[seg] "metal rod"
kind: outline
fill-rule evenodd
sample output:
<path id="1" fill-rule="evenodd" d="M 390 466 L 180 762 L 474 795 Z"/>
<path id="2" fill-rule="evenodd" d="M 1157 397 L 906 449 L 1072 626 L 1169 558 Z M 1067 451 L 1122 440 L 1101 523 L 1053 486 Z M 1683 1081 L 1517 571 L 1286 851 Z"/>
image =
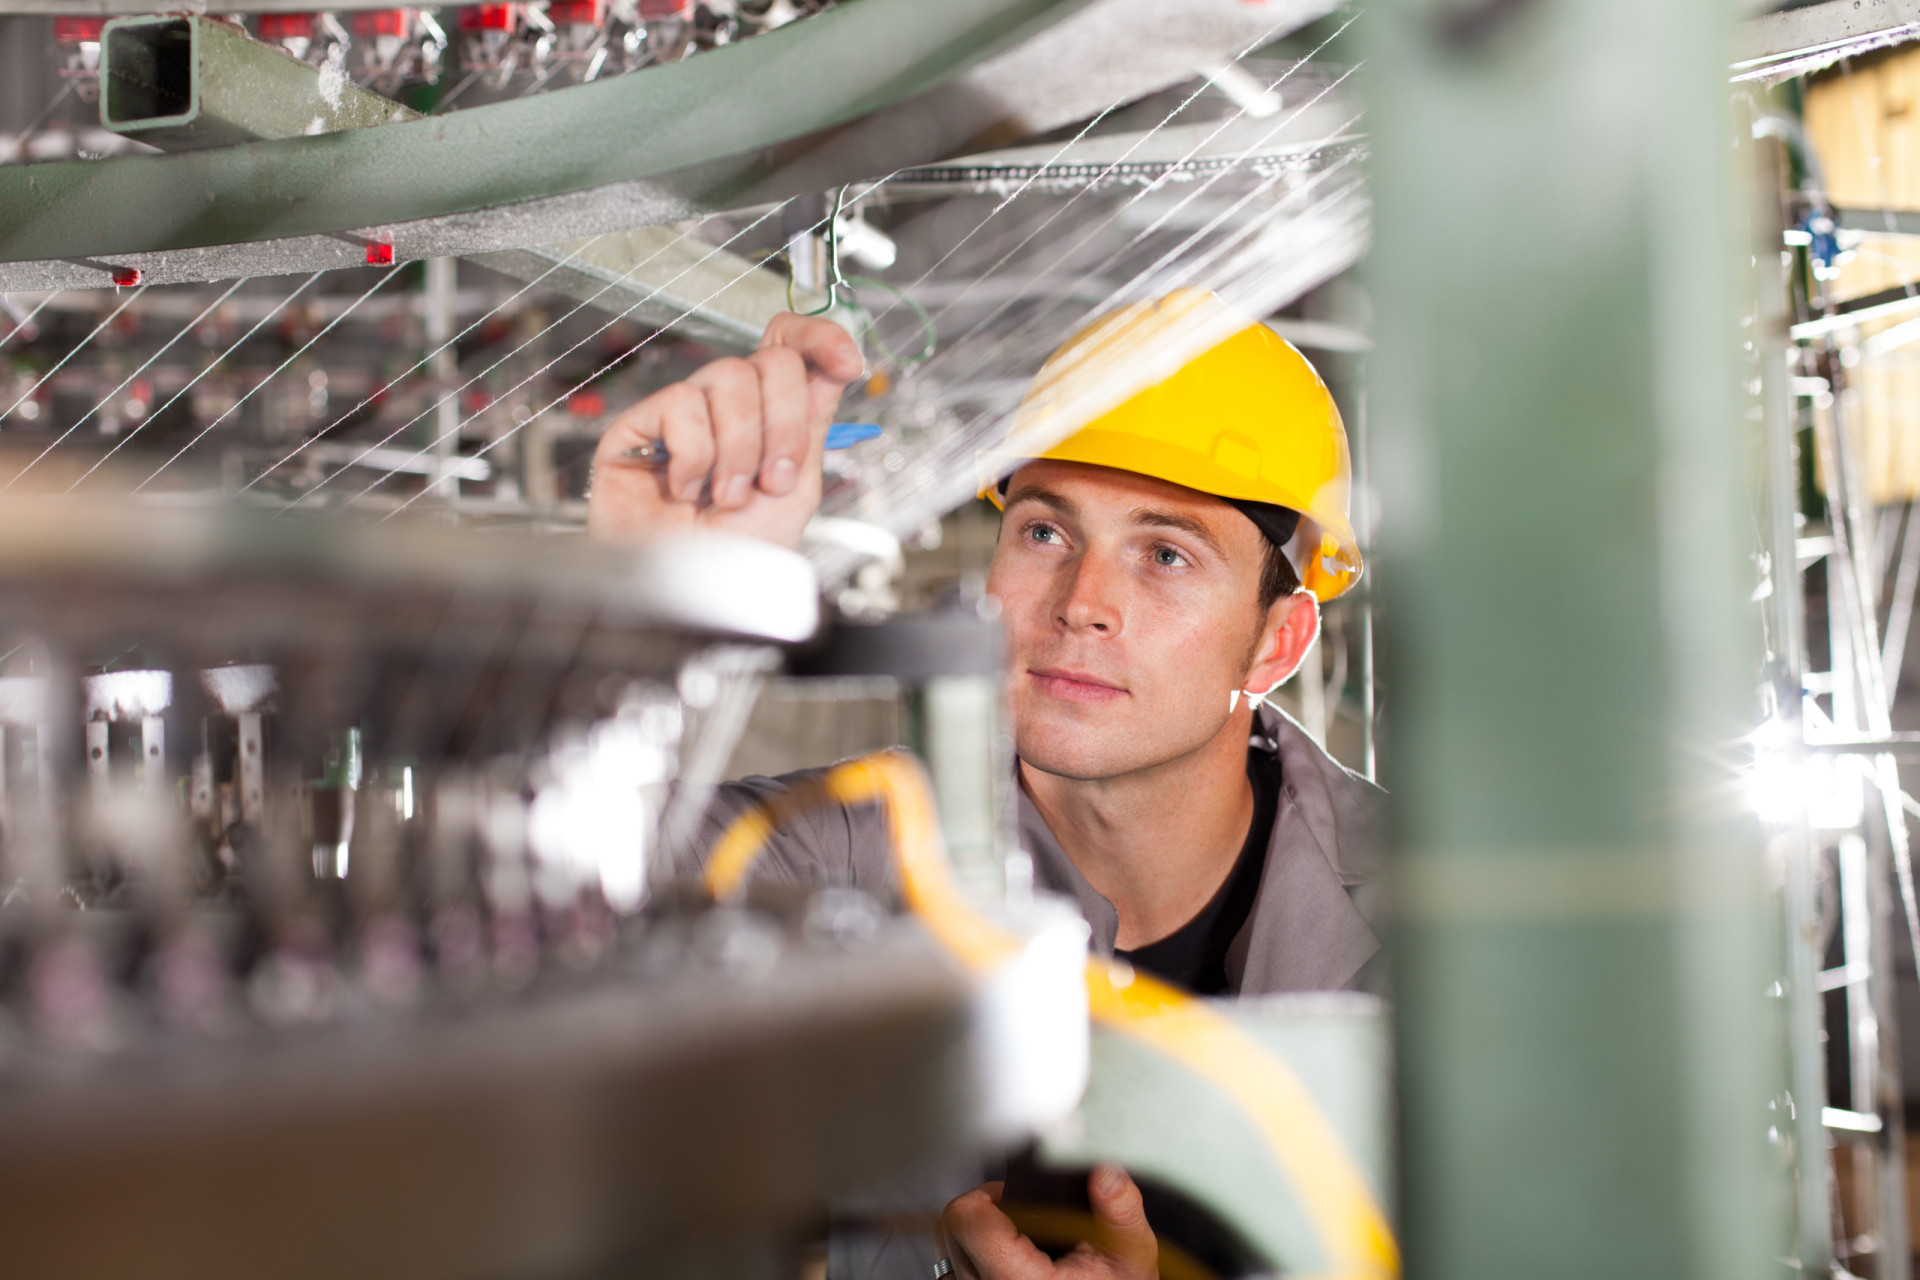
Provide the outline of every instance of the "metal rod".
<path id="1" fill-rule="evenodd" d="M 426 265 L 426 287 L 423 301 L 425 340 L 435 351 L 430 361 L 431 385 L 444 393 L 451 393 L 458 376 L 457 357 L 450 343 L 455 329 L 454 302 L 457 266 L 454 259 L 442 257 L 430 259 Z M 454 471 L 459 441 L 460 409 L 457 394 L 443 394 L 437 407 L 430 444 L 434 461 L 434 478 L 430 485 L 441 498 L 458 499 L 460 483 Z"/>
<path id="2" fill-rule="evenodd" d="M 1899 759 L 1920 759 L 1920 733 L 1896 732 L 1882 735 L 1821 736 L 1808 739 L 1806 743 L 1807 751 L 1819 754 L 1889 755 Z"/>
<path id="3" fill-rule="evenodd" d="M 1355 425 L 1352 444 L 1353 485 L 1352 494 L 1353 517 L 1356 533 L 1366 556 L 1374 552 L 1376 544 L 1372 522 L 1368 370 L 1364 354 L 1358 359 Z M 1374 632 L 1374 591 L 1364 582 L 1356 600 L 1358 616 L 1357 639 L 1362 728 L 1362 773 L 1370 780 L 1377 780 L 1376 713 L 1376 682 Z"/>
<path id="4" fill-rule="evenodd" d="M 1769 600 L 1774 703 L 1784 768 L 1796 776 L 1804 774 L 1807 746 L 1804 735 L 1805 640 L 1796 520 L 1799 493 L 1793 397 L 1788 367 L 1788 283 L 1776 250 L 1781 218 L 1778 193 L 1784 190 L 1780 149 L 1758 146 L 1760 206 L 1756 219 L 1757 341 L 1766 469 L 1765 506 L 1774 589 Z M 1797 1250 L 1803 1275 L 1824 1275 L 1832 1265 L 1827 1138 L 1819 1110 L 1827 1095 L 1818 971 L 1822 962 L 1813 945 L 1819 923 L 1811 836 L 1803 803 L 1771 841 L 1783 870 L 1782 896 L 1789 1093 L 1797 1161 L 1796 1198 Z"/>

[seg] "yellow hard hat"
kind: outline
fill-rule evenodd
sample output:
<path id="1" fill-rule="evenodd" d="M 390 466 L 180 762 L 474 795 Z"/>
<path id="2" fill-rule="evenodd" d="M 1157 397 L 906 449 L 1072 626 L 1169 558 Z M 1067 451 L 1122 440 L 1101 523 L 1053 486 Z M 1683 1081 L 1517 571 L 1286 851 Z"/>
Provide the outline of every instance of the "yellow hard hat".
<path id="1" fill-rule="evenodd" d="M 1050 356 L 1024 397 L 1004 445 L 981 456 L 989 470 L 981 495 L 1001 504 L 998 480 L 1017 460 L 1046 459 L 1087 463 L 1143 474 L 1228 499 L 1273 504 L 1301 513 L 1300 529 L 1287 548 L 1303 585 L 1324 603 L 1342 594 L 1360 575 L 1363 561 L 1347 514 L 1352 470 L 1344 426 L 1333 397 L 1306 358 L 1269 328 L 1240 316 L 1209 291 L 1183 288 L 1161 298 L 1121 308 L 1089 324 Z M 1100 399 L 1102 385 L 1131 385 L 1165 348 L 1196 345 L 1203 351 L 1061 440 L 1029 452 L 1021 440 L 1048 441 L 1059 434 L 1047 424 Z"/>

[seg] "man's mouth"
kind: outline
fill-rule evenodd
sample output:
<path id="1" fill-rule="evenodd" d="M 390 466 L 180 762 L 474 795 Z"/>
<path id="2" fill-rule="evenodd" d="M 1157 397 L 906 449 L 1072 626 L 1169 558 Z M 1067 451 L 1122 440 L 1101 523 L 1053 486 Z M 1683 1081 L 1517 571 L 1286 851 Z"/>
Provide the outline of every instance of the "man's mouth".
<path id="1" fill-rule="evenodd" d="M 1040 691 L 1050 696 L 1072 701 L 1089 702 L 1104 702 L 1127 696 L 1127 689 L 1088 673 L 1067 669 L 1030 669 L 1027 674 Z"/>

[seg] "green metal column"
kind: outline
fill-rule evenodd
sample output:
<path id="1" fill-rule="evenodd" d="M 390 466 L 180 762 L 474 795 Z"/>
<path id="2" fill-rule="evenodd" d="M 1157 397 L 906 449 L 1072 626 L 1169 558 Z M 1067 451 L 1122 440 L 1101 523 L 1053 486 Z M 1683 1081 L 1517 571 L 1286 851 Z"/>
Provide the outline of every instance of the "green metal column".
<path id="1" fill-rule="evenodd" d="M 1661 0 L 1384 0 L 1365 17 L 1378 232 L 1370 269 L 1380 340 L 1372 403 L 1391 710 L 1384 779 L 1399 806 L 1394 888 L 1401 1074 L 1402 1221 L 1411 1278 L 1756 1277 L 1775 1267 L 1791 1217 L 1767 1174 L 1768 1103 L 1782 1051 L 1769 1014 L 1762 846 L 1736 776 L 1737 740 L 1756 719 L 1760 622 L 1753 594 L 1755 515 L 1738 394 L 1736 272 L 1746 264 L 1734 209 L 1737 135 L 1727 108 L 1722 5 Z"/>

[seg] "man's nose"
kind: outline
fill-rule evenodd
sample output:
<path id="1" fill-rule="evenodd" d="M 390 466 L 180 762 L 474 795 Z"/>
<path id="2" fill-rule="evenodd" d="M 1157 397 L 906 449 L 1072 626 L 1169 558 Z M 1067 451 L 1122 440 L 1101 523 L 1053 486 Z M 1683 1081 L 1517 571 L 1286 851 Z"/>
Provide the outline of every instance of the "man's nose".
<path id="1" fill-rule="evenodd" d="M 1100 557 L 1084 554 L 1076 558 L 1065 583 L 1065 591 L 1059 603 L 1057 615 L 1060 624 L 1073 631 L 1088 631 L 1104 635 L 1117 634 L 1121 629 L 1120 584 L 1110 566 Z"/>

